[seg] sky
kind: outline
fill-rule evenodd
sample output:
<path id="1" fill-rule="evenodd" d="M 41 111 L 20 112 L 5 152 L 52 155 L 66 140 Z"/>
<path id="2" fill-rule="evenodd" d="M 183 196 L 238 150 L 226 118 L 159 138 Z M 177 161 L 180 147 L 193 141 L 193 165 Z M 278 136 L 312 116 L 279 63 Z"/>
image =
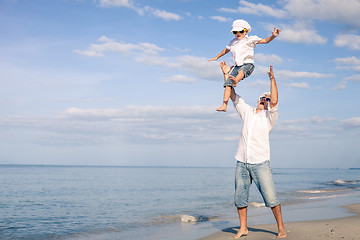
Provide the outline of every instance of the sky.
<path id="1" fill-rule="evenodd" d="M 231 53 L 214 62 L 206 61 L 220 53 L 234 37 L 230 32 L 232 21 L 244 18 L 252 27 L 250 36 L 269 37 L 275 26 L 282 30 L 279 36 L 268 44 L 258 45 L 255 49 L 255 70 L 252 75 L 239 83 L 235 90 L 249 105 L 256 106 L 257 97 L 271 87 L 266 72 L 272 64 L 279 91 L 279 118 L 270 135 L 272 167 L 289 168 L 339 168 L 360 167 L 360 115 L 358 111 L 360 86 L 360 0 L 281 0 L 277 1 L 181 0 L 0 0 L 0 164 L 98 165 L 133 166 L 234 167 L 236 162 L 234 158 L 243 123 L 230 102 L 227 113 L 215 112 L 222 102 L 223 90 L 223 79 L 219 64 L 222 59 L 232 65 Z"/>

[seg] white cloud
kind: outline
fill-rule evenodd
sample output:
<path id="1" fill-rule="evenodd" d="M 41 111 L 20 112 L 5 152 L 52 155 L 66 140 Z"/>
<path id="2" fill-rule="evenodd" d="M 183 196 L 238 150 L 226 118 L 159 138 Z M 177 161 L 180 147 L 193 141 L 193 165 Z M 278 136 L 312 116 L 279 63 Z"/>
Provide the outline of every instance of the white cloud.
<path id="1" fill-rule="evenodd" d="M 289 18 L 307 19 L 320 20 L 329 20 L 335 23 L 344 24 L 356 27 L 360 27 L 360 1 L 356 0 L 340 0 L 342 1 L 334 0 L 286 0 L 285 2 L 281 2 L 284 4 L 284 9 L 287 13 Z"/>
<path id="2" fill-rule="evenodd" d="M 354 56 L 350 57 L 344 58 L 337 58 L 333 61 L 338 64 L 342 64 L 340 66 L 340 68 L 344 69 L 348 69 L 353 70 L 357 72 L 360 72 L 360 59 Z"/>
<path id="3" fill-rule="evenodd" d="M 331 89 L 333 90 L 342 90 L 347 88 L 347 83 L 343 81 L 342 81 L 340 82 L 336 85 L 336 86 Z"/>
<path id="4" fill-rule="evenodd" d="M 62 115 L 62 118 L 76 118 L 87 119 L 88 121 L 97 120 L 100 118 L 102 118 L 113 121 L 127 121 L 131 122 L 137 119 L 137 122 L 142 121 L 147 121 L 153 119 L 160 119 L 165 117 L 178 118 L 184 117 L 203 118 L 202 114 L 203 115 L 214 114 L 216 112 L 213 107 L 205 106 L 151 106 L 153 105 L 141 106 L 129 105 L 123 108 L 113 109 L 115 108 L 109 109 L 110 108 L 102 109 L 93 109 L 71 108 L 65 109 Z"/>
<path id="5" fill-rule="evenodd" d="M 331 117 L 323 118 L 322 118 L 318 116 L 312 116 L 314 117 L 304 119 L 286 120 L 281 121 L 281 124 L 290 125 L 308 124 L 310 123 L 319 124 L 330 122 L 332 122 L 336 120 L 336 119 Z"/>
<path id="6" fill-rule="evenodd" d="M 132 0 L 98 0 L 99 3 L 100 1 L 100 6 L 103 7 L 126 7 L 130 9 L 135 11 L 136 12 L 140 15 L 144 15 L 144 9 L 135 6 L 135 5 Z M 95 1 L 97 0 L 93 0 Z"/>
<path id="7" fill-rule="evenodd" d="M 320 44 L 326 44 L 327 42 L 327 38 L 320 36 L 314 28 L 313 30 L 312 24 L 308 22 L 302 22 L 304 21 L 300 22 L 297 22 L 293 25 L 283 25 L 282 27 L 282 31 L 279 36 L 278 39 L 284 41 L 289 42 L 300 43 L 313 44 L 311 43 Z M 269 26 L 269 28 L 271 27 L 273 26 Z"/>
<path id="8" fill-rule="evenodd" d="M 140 56 L 135 58 L 136 61 L 142 63 L 149 65 L 155 66 L 170 67 L 178 67 L 181 65 L 178 63 L 173 61 L 175 60 L 167 57 L 158 56 L 154 55 L 151 56 L 147 55 L 142 55 Z"/>
<path id="9" fill-rule="evenodd" d="M 278 1 L 277 6 L 252 3 L 250 1 L 240 0 L 238 9 L 224 8 L 219 9 L 222 11 L 234 13 L 241 13 L 258 15 L 260 16 L 265 15 L 277 18 L 283 18 L 299 20 L 317 20 L 326 21 L 328 20 L 338 24 L 344 24 L 356 28 L 360 27 L 360 1 L 356 0 L 344 0 L 340 1 L 336 0 L 286 0 Z"/>
<path id="10" fill-rule="evenodd" d="M 301 83 L 289 83 L 284 85 L 290 87 L 299 88 L 305 89 L 309 88 L 309 87 L 308 83 L 303 82 Z"/>
<path id="11" fill-rule="evenodd" d="M 127 7 L 135 11 L 140 15 L 144 15 L 147 12 L 153 15 L 153 16 L 161 18 L 167 21 L 174 20 L 179 20 L 183 18 L 180 15 L 167 11 L 153 8 L 148 6 L 143 7 L 139 7 L 135 6 L 133 2 L 130 0 L 97 0 L 100 2 L 100 6 L 103 7 Z"/>
<path id="12" fill-rule="evenodd" d="M 90 57 L 104 57 L 104 55 L 100 52 L 96 51 L 92 49 L 93 50 L 74 50 L 75 54 L 76 53 Z"/>
<path id="13" fill-rule="evenodd" d="M 273 54 L 268 54 L 268 55 L 260 53 L 256 53 L 258 54 L 255 54 L 255 58 L 256 62 L 264 63 L 269 64 L 278 64 L 282 62 L 283 61 L 281 57 L 277 55 Z"/>
<path id="14" fill-rule="evenodd" d="M 211 16 L 210 18 L 214 20 L 216 20 L 220 22 L 228 22 L 232 20 L 231 18 L 228 18 L 220 16 Z"/>
<path id="15" fill-rule="evenodd" d="M 336 57 L 335 62 L 344 64 L 349 65 L 360 65 L 360 59 L 356 58 L 358 57 L 353 56 L 352 57 L 342 58 L 337 58 Z"/>
<path id="16" fill-rule="evenodd" d="M 277 75 L 281 76 L 283 78 L 331 78 L 335 76 L 332 74 L 325 74 L 313 72 L 295 72 L 287 70 L 279 70 L 278 72 L 277 70 Z"/>
<path id="17" fill-rule="evenodd" d="M 187 71 L 197 77 L 202 79 L 213 80 L 217 81 L 218 80 L 222 80 L 222 73 L 218 62 L 210 62 L 205 58 L 187 55 L 180 56 L 171 58 L 151 55 L 153 56 L 141 56 L 135 59 L 137 61 L 146 64 L 159 66 L 174 67 L 186 70 Z M 173 81 L 167 81 L 170 82 L 175 82 Z"/>
<path id="18" fill-rule="evenodd" d="M 236 9 L 230 8 L 221 8 L 220 10 L 225 12 L 236 13 L 241 13 L 259 15 L 259 16 L 263 15 L 267 15 L 279 18 L 284 17 L 285 17 L 286 13 L 284 10 L 274 8 L 260 3 L 258 4 L 253 3 L 246 1 L 242 0 L 239 2 L 240 6 Z"/>
<path id="19" fill-rule="evenodd" d="M 339 82 L 338 82 L 336 86 L 331 89 L 333 90 L 339 90 L 346 89 L 348 84 L 348 82 L 360 82 L 360 74 L 355 74 L 357 75 L 352 75 L 344 78 Z"/>
<path id="20" fill-rule="evenodd" d="M 313 123 L 322 124 L 328 122 L 332 122 L 336 120 L 336 119 L 332 117 L 322 118 L 318 116 L 314 116 L 310 118 L 310 122 Z"/>
<path id="21" fill-rule="evenodd" d="M 101 6 L 104 7 L 110 7 L 114 6 L 121 7 L 129 7 L 133 6 L 132 2 L 129 0 L 99 0 Z"/>
<path id="22" fill-rule="evenodd" d="M 360 74 L 356 74 L 358 75 L 354 75 L 347 77 L 346 76 L 343 80 L 347 81 L 360 82 Z"/>
<path id="23" fill-rule="evenodd" d="M 327 138 L 331 136 L 336 136 L 337 132 L 343 130 L 337 126 L 339 121 L 332 117 L 328 117 L 312 116 L 314 117 L 299 119 L 285 120 L 281 120 L 277 123 L 276 127 L 276 131 L 274 133 L 280 136 L 284 136 L 284 138 L 299 139 L 305 139 L 307 140 L 312 139 Z"/>
<path id="24" fill-rule="evenodd" d="M 27 133 L 36 131 L 38 138 L 32 138 L 28 140 L 39 144 L 54 145 L 85 145 L 100 144 L 139 143 L 143 142 L 154 143 L 154 141 L 163 143 L 178 142 L 199 142 L 203 143 L 225 141 L 237 142 L 238 136 L 234 137 L 234 131 L 240 132 L 241 125 L 239 121 L 233 120 L 234 116 L 238 119 L 237 113 L 231 108 L 227 115 L 219 114 L 215 111 L 216 106 L 130 106 L 120 108 L 97 108 L 93 109 L 71 108 L 65 110 L 57 115 L 37 117 L 27 116 L 12 116 L 0 118 L 0 128 Z M 327 134 L 334 134 L 343 128 L 360 127 L 360 118 L 356 117 L 342 121 L 338 121 L 331 117 L 326 118 L 315 116 L 307 119 L 283 120 L 278 123 L 273 136 L 292 137 L 300 137 L 320 138 Z M 230 123 L 225 126 L 221 123 L 225 122 Z"/>
<path id="25" fill-rule="evenodd" d="M 230 138 L 233 134 L 234 129 L 240 129 L 237 125 L 224 127 L 221 123 L 227 118 L 230 119 L 231 115 L 225 116 L 219 115 L 215 110 L 217 106 L 127 106 L 127 107 L 116 109 L 93 109 L 71 108 L 67 109 L 57 116 L 41 117 L 22 116 L 10 117 L 5 117 L 0 119 L 0 128 L 4 128 L 24 132 L 36 131 L 37 135 L 42 135 L 48 141 L 37 139 L 31 139 L 30 141 L 48 145 L 51 144 L 69 144 L 73 145 L 94 144 L 112 144 L 122 142 L 145 142 L 155 143 L 152 141 L 157 140 L 163 143 L 176 142 L 206 142 L 219 141 L 219 135 L 224 137 L 220 141 L 225 141 Z"/>
<path id="26" fill-rule="evenodd" d="M 258 80 L 254 81 L 250 81 L 252 82 L 248 85 L 251 87 L 256 86 L 260 86 L 262 88 L 269 88 L 270 84 L 270 81 L 262 80 Z"/>
<path id="27" fill-rule="evenodd" d="M 175 75 L 173 76 L 172 76 L 168 78 L 161 80 L 162 82 L 166 82 L 183 83 L 191 83 L 197 81 L 195 80 L 197 79 L 193 78 L 183 75 Z"/>
<path id="28" fill-rule="evenodd" d="M 208 59 L 204 58 L 187 55 L 182 56 L 176 58 L 176 59 L 179 63 L 181 67 L 198 77 L 210 80 L 219 80 L 219 77 L 222 81 L 222 76 L 223 76 L 218 62 L 208 62 Z"/>
<path id="29" fill-rule="evenodd" d="M 342 58 L 337 58 L 333 61 L 337 64 L 337 68 L 342 69 L 358 72 L 360 72 L 360 59 L 354 56 L 350 57 Z M 340 90 L 345 89 L 347 88 L 348 82 L 360 82 L 360 75 L 358 74 L 354 74 L 343 78 L 333 89 L 334 90 Z"/>
<path id="30" fill-rule="evenodd" d="M 150 43 L 140 43 L 136 44 L 119 42 L 113 39 L 110 39 L 104 36 L 103 36 L 98 39 L 99 44 L 91 44 L 88 50 L 75 50 L 76 53 L 91 57 L 105 57 L 104 53 L 107 52 L 119 52 L 123 54 L 129 54 L 133 51 L 138 51 L 142 53 L 149 54 L 156 54 L 161 51 L 164 51 L 164 49 L 157 46 L 157 45 Z"/>
<path id="31" fill-rule="evenodd" d="M 355 128 L 359 128 L 360 126 L 360 117 L 354 117 L 349 119 L 343 120 L 341 121 L 340 124 L 342 127 L 347 128 L 351 128 L 351 129 Z"/>
<path id="32" fill-rule="evenodd" d="M 140 45 L 138 46 L 141 46 L 141 51 L 142 51 L 147 54 L 158 54 L 158 52 L 161 52 L 165 50 L 166 49 L 164 49 L 160 47 L 159 47 L 155 44 L 143 42 L 138 44 Z"/>
<path id="33" fill-rule="evenodd" d="M 69 108 L 64 111 L 64 112 L 68 118 L 69 117 L 83 118 L 95 120 L 104 119 L 109 119 L 120 116 L 121 114 L 121 110 L 119 109 L 83 109 L 72 107 L 74 108 Z"/>
<path id="34" fill-rule="evenodd" d="M 335 46 L 342 47 L 346 47 L 352 50 L 360 50 L 360 37 L 359 35 L 349 34 L 340 34 L 338 35 L 337 35 L 334 41 Z"/>
<path id="35" fill-rule="evenodd" d="M 179 20 L 183 18 L 180 15 L 166 11 L 157 9 L 155 9 L 147 6 L 143 9 L 148 12 L 149 12 L 153 15 L 157 17 L 161 18 L 167 21 L 172 20 Z"/>
<path id="36" fill-rule="evenodd" d="M 96 40 L 100 43 L 91 44 L 89 48 L 85 50 L 75 50 L 74 52 L 91 57 L 105 57 L 106 52 L 114 52 L 134 56 L 135 61 L 150 65 L 168 67 L 176 67 L 181 68 L 202 79 L 215 80 L 222 79 L 222 74 L 218 62 L 210 62 L 205 58 L 186 55 L 175 57 L 168 57 L 160 56 L 159 53 L 165 51 L 165 49 L 151 43 L 136 43 L 138 44 L 120 42 L 103 36 Z"/>

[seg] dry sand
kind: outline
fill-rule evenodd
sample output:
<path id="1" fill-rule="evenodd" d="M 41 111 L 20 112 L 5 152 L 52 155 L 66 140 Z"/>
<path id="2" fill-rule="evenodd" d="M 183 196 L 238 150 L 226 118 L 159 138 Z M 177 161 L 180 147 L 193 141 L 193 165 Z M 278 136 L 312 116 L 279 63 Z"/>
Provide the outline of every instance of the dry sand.
<path id="1" fill-rule="evenodd" d="M 285 229 L 288 235 L 286 240 L 297 240 L 301 239 L 312 240 L 333 239 L 354 240 L 360 240 L 360 204 L 351 205 L 345 206 L 350 212 L 356 214 L 356 215 L 349 217 L 335 219 L 331 219 L 311 221 L 297 222 L 285 223 Z M 274 224 L 251 226 L 248 227 L 249 232 L 247 236 L 241 237 L 240 240 L 261 240 L 276 239 L 277 233 L 277 228 L 275 222 Z M 237 225 L 236 227 L 228 228 L 216 233 L 200 239 L 203 240 L 228 240 L 233 239 L 233 236 L 239 228 Z"/>

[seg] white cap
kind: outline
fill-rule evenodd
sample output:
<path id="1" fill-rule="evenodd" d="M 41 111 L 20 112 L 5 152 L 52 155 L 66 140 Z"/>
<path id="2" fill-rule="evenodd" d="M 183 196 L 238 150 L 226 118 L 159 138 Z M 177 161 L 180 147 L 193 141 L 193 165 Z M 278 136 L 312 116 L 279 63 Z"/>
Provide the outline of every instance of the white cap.
<path id="1" fill-rule="evenodd" d="M 238 20 L 233 21 L 232 26 L 232 28 L 231 32 L 236 31 L 240 31 L 244 29 L 244 28 L 248 30 L 249 33 L 251 31 L 251 27 L 247 21 L 240 19 L 236 19 Z"/>

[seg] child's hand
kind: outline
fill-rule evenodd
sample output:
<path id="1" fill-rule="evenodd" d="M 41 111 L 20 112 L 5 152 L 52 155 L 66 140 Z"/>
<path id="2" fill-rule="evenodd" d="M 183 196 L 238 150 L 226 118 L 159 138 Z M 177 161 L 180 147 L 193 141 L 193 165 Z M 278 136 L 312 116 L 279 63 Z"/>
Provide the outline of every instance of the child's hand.
<path id="1" fill-rule="evenodd" d="M 276 37 L 280 34 L 281 30 L 276 28 L 275 27 L 273 32 L 272 30 L 272 34 L 275 38 Z"/>
<path id="2" fill-rule="evenodd" d="M 216 61 L 218 58 L 215 57 L 208 60 L 209 61 Z"/>

